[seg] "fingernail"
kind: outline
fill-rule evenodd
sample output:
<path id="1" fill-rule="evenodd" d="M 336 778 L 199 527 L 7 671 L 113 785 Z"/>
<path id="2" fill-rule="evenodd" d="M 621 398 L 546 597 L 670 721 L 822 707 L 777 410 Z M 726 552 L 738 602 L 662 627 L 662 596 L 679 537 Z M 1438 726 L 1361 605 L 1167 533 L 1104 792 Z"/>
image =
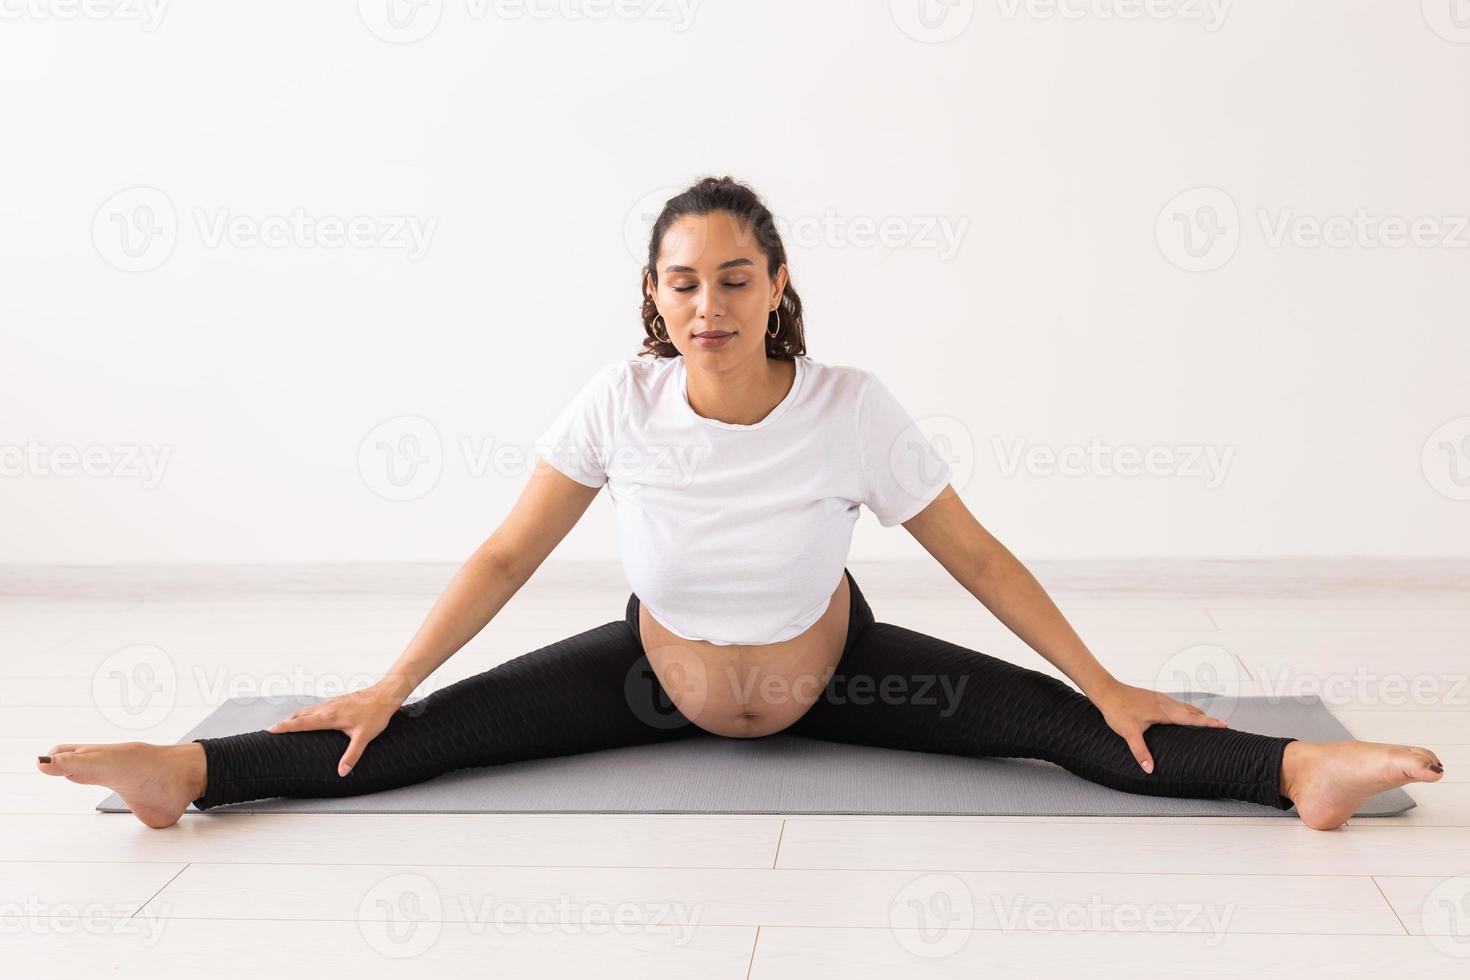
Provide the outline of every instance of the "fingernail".
<path id="1" fill-rule="evenodd" d="M 346 777 L 350 772 L 352 767 L 339 767 L 339 776 Z"/>
<path id="2" fill-rule="evenodd" d="M 1438 764 L 1431 764 L 1429 767 L 1431 770 L 1437 773 L 1443 773 L 1444 771 L 1443 767 Z"/>
<path id="3" fill-rule="evenodd" d="M 43 756 L 38 756 L 38 760 L 42 763 L 52 763 L 52 757 L 48 755 L 41 755 Z"/>
<path id="4" fill-rule="evenodd" d="M 1151 760 L 1145 761 L 1141 764 L 1145 772 L 1151 774 L 1153 770 L 1153 764 Z"/>

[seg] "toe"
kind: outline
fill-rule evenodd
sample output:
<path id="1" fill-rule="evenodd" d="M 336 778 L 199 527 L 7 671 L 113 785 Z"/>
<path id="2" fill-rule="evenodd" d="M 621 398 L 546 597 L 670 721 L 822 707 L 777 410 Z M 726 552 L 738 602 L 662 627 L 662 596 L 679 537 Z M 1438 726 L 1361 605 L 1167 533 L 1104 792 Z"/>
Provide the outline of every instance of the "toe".
<path id="1" fill-rule="evenodd" d="M 1424 747 L 1416 747 L 1417 750 L 1425 756 L 1431 763 L 1442 767 L 1442 763 L 1436 753 Z"/>
<path id="2" fill-rule="evenodd" d="M 1414 754 L 1427 765 L 1442 765 L 1436 754 L 1426 748 L 1416 746 L 1411 747 Z"/>
<path id="3" fill-rule="evenodd" d="M 90 768 L 88 764 L 89 757 L 88 753 L 71 750 L 52 753 L 52 763 L 46 767 L 48 771 L 72 778 L 82 774 L 86 770 Z"/>

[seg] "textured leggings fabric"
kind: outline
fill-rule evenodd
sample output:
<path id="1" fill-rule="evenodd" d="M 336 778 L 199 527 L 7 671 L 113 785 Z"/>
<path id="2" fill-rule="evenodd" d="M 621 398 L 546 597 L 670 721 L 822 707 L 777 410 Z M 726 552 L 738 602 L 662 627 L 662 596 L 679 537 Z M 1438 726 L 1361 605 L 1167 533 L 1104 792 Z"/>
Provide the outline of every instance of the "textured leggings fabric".
<path id="1" fill-rule="evenodd" d="M 1279 793 L 1281 762 L 1289 739 L 1228 729 L 1155 723 L 1143 732 L 1156 766 L 1152 775 L 1142 771 L 1123 738 L 1112 731 L 1090 699 L 1057 678 L 900 626 L 877 621 L 849 571 L 851 606 L 845 647 L 834 674 L 808 711 L 784 732 L 811 738 L 924 752 L 1045 760 L 1110 789 L 1159 796 L 1238 799 L 1287 810 L 1292 802 Z M 641 647 L 637 595 L 630 595 L 624 619 L 597 626 L 463 679 L 399 708 L 345 778 L 335 771 L 350 738 L 337 730 L 272 733 L 263 730 L 200 740 L 207 763 L 207 789 L 193 804 L 199 809 L 271 797 L 325 798 L 360 795 L 414 784 L 454 770 L 693 737 L 716 738 L 680 715 L 655 675 Z"/>

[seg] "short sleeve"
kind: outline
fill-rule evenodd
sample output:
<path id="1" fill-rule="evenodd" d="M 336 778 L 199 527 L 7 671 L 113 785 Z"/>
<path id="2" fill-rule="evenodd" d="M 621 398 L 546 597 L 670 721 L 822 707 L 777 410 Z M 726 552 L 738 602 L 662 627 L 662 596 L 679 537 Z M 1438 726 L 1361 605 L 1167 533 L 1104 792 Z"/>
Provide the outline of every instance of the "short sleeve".
<path id="1" fill-rule="evenodd" d="M 607 468 L 612 448 L 612 437 L 618 409 L 620 385 L 624 364 L 619 362 L 604 367 L 589 379 L 538 438 L 534 447 L 533 458 L 543 458 L 556 469 L 576 481 L 590 487 L 601 487 L 608 482 Z"/>
<path id="2" fill-rule="evenodd" d="M 857 420 L 862 463 L 863 501 L 885 528 L 906 522 L 926 507 L 953 478 L 953 471 L 947 460 L 940 454 L 888 388 L 878 377 L 870 373 L 859 392 Z"/>

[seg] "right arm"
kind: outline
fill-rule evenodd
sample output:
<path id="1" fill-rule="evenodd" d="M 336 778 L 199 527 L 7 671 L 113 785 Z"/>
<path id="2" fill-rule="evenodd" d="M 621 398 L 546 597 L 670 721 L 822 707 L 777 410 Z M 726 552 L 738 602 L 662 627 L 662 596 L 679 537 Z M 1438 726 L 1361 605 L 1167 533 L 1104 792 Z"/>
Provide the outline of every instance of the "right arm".
<path id="1" fill-rule="evenodd" d="M 478 633 L 519 590 L 584 514 L 599 490 L 575 481 L 538 458 L 533 472 L 515 505 L 500 526 L 484 541 L 456 573 L 402 653 L 375 686 L 396 708 L 419 684 Z"/>
<path id="2" fill-rule="evenodd" d="M 523 585 L 584 514 L 600 488 L 577 482 L 537 457 L 535 469 L 508 516 L 458 570 L 404 650 L 382 678 L 369 687 L 301 709 L 265 730 L 275 733 L 322 729 L 337 729 L 349 735 L 351 741 L 338 765 L 339 775 L 346 776 L 371 740 L 381 733 L 405 699 L 426 678 L 481 630 Z"/>

